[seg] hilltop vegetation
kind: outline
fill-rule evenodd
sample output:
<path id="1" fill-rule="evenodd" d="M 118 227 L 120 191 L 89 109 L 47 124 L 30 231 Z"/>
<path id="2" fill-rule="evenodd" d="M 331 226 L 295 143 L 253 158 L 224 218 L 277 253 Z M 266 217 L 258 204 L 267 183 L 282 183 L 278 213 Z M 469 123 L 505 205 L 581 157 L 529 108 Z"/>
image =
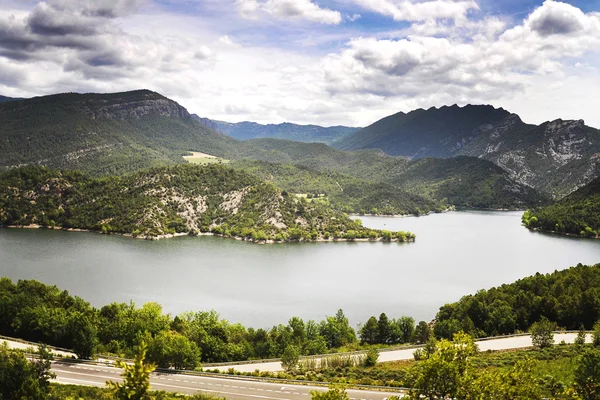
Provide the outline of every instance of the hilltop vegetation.
<path id="1" fill-rule="evenodd" d="M 495 288 L 480 291 L 473 295 L 464 296 L 458 302 L 442 306 L 436 317 L 435 334 L 439 337 L 451 338 L 453 334 L 462 331 L 472 334 L 476 337 L 509 334 L 517 331 L 527 331 L 531 325 L 541 319 L 546 318 L 561 327 L 572 330 L 579 329 L 582 324 L 588 330 L 600 319 L 600 264 L 593 266 L 585 266 L 580 264 L 569 269 L 548 274 L 538 274 Z"/>
<path id="2" fill-rule="evenodd" d="M 71 228 L 130 234 L 142 237 L 154 237 L 179 233 L 197 234 L 203 232 L 256 241 L 283 241 L 343 239 L 348 240 L 363 239 L 397 241 L 415 240 L 413 234 L 401 232 L 395 233 L 368 229 L 341 212 L 335 211 L 322 202 L 308 202 L 287 193 L 246 173 L 215 164 L 207 166 L 183 165 L 159 168 L 122 177 L 92 178 L 79 172 L 50 170 L 44 167 L 25 167 L 8 171 L 0 176 L 0 225 L 37 226 Z"/>
<path id="3" fill-rule="evenodd" d="M 524 214 L 522 220 L 524 225 L 529 228 L 566 234 L 571 234 L 592 237 L 597 237 L 600 230 L 600 178 L 595 180 L 558 202 L 548 206 L 527 210 Z"/>
<path id="4" fill-rule="evenodd" d="M 189 150 L 201 150 L 214 155 L 227 158 L 235 152 L 235 140 L 216 133 L 206 128 L 192 118 L 185 108 L 157 93 L 145 90 L 111 94 L 81 94 L 71 93 L 40 97 L 24 100 L 0 103 L 0 138 L 3 150 L 0 156 L 0 167 L 16 166 L 24 164 L 36 164 L 59 168 L 78 169 L 97 175 L 120 174 L 158 166 L 180 163 Z"/>

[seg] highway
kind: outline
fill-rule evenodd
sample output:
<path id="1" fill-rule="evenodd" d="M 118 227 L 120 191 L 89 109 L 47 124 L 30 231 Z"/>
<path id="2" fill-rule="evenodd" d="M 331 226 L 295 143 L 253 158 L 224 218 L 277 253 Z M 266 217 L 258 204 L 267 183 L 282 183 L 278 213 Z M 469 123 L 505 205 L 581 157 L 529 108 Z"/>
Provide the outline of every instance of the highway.
<path id="1" fill-rule="evenodd" d="M 210 393 L 224 397 L 230 400 L 240 400 L 244 399 L 257 400 L 310 400 L 310 390 L 327 391 L 325 387 L 306 386 L 267 382 L 242 378 L 210 377 L 168 373 L 154 373 L 151 377 L 151 389 L 188 394 L 194 394 L 199 392 Z M 52 363 L 52 371 L 57 375 L 55 382 L 67 384 L 104 387 L 106 381 L 121 381 L 120 376 L 122 370 L 112 367 L 56 361 Z M 380 400 L 394 395 L 399 396 L 399 392 L 392 392 L 357 390 L 346 390 L 351 400 Z"/>
<path id="2" fill-rule="evenodd" d="M 501 337 L 476 341 L 480 351 L 485 351 L 490 350 L 494 351 L 515 349 L 531 347 L 532 345 L 531 337 L 528 335 Z M 206 365 L 204 369 L 217 369 L 221 371 L 226 371 L 231 368 L 241 372 L 252 372 L 256 370 L 263 371 L 275 372 L 283 370 L 279 361 L 272 362 L 233 364 L 216 366 L 214 367 Z M 382 350 L 379 354 L 378 362 L 387 362 L 394 361 L 413 360 L 414 346 L 413 348 L 394 350 Z M 573 343 L 577 335 L 576 333 L 554 333 L 555 344 L 559 344 L 563 340 L 567 343 Z M 587 334 L 586 342 L 591 342 L 591 335 Z M 317 360 L 322 357 L 314 356 Z"/>

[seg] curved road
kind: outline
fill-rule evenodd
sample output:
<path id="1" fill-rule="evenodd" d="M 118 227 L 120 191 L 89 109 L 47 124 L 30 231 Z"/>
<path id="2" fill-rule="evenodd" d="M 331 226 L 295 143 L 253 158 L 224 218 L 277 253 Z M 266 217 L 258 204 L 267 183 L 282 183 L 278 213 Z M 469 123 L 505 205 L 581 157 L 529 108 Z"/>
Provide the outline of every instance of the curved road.
<path id="1" fill-rule="evenodd" d="M 531 337 L 527 335 L 520 336 L 504 337 L 476 341 L 480 351 L 494 350 L 492 351 L 516 349 L 532 347 Z M 263 371 L 275 372 L 283 370 L 279 361 L 259 363 L 232 364 L 223 365 L 212 367 L 206 364 L 205 369 L 210 370 L 217 369 L 220 371 L 226 371 L 231 368 L 237 371 L 244 372 L 252 372 L 256 370 Z M 378 362 L 400 361 L 413 359 L 413 353 L 416 348 L 408 348 L 410 349 L 390 350 L 382 350 L 379 354 Z M 554 333 L 555 345 L 564 340 L 567 343 L 573 343 L 577 335 L 576 333 Z M 591 335 L 588 334 L 586 340 L 591 343 Z M 321 357 L 315 356 L 317 360 Z"/>
<path id="2" fill-rule="evenodd" d="M 268 382 L 263 381 L 239 378 L 211 377 L 166 373 L 154 373 L 151 377 L 151 386 L 153 390 L 191 394 L 195 394 L 199 392 L 209 393 L 225 397 L 229 400 L 240 400 L 244 399 L 259 400 L 310 400 L 310 390 L 325 391 L 328 388 Z M 77 364 L 69 362 L 53 362 L 52 371 L 57 375 L 55 382 L 67 384 L 104 387 L 106 381 L 121 381 L 120 374 L 122 370 L 112 367 L 87 364 Z M 389 392 L 369 390 L 346 390 L 351 400 L 380 400 L 394 396 L 398 396 L 400 392 Z"/>

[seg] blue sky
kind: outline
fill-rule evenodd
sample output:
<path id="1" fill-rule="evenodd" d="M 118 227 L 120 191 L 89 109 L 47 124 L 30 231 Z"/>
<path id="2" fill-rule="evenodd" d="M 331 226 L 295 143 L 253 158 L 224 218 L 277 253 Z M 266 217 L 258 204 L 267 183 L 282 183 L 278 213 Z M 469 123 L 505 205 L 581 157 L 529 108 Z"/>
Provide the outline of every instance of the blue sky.
<path id="1" fill-rule="evenodd" d="M 600 128 L 597 97 L 594 88 L 600 87 L 600 0 L 171 0 L 45 0 L 0 0 L 0 95 L 31 96 L 69 91 L 104 92 L 149 88 L 174 99 L 201 116 L 230 121 L 249 120 L 266 123 L 289 122 L 364 126 L 394 112 L 450 104 L 492 104 L 520 114 L 525 121 L 536 123 L 556 119 L 585 119 L 587 123 Z"/>

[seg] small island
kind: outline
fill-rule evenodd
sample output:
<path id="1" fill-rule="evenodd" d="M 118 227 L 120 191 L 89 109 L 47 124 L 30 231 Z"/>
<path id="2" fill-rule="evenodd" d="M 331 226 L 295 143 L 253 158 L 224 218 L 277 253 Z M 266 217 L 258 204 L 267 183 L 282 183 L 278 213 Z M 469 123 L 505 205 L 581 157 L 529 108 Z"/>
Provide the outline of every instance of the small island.
<path id="1" fill-rule="evenodd" d="M 248 173 L 217 164 L 203 165 L 182 164 L 173 166 L 157 168 L 129 175 L 96 178 L 77 171 L 61 171 L 39 166 L 29 166 L 12 169 L 0 175 L 0 225 L 12 227 L 35 227 L 57 229 L 93 231 L 108 234 L 120 234 L 142 239 L 156 239 L 184 235 L 214 235 L 259 243 L 338 241 L 373 241 L 406 242 L 415 241 L 415 235 L 409 232 L 395 232 L 365 228 L 360 220 L 353 220 L 346 214 L 333 208 L 326 202 L 312 202 L 284 191 Z"/>

